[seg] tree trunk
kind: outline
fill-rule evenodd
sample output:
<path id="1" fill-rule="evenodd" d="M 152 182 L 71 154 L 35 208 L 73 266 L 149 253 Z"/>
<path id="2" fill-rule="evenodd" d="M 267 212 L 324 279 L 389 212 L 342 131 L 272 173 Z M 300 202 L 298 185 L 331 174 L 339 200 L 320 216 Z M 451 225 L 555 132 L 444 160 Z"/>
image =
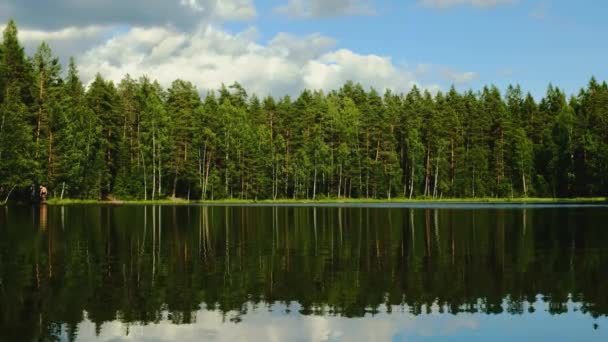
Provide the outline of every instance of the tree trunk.
<path id="1" fill-rule="evenodd" d="M 226 133 L 226 139 L 225 146 L 226 144 L 225 163 L 225 192 L 228 197 L 228 190 L 229 176 L 228 172 L 229 168 L 228 166 L 229 158 L 229 151 L 230 145 L 228 139 L 229 139 L 229 135 L 230 134 Z"/>
<path id="2" fill-rule="evenodd" d="M 316 196 L 316 192 L 317 174 L 317 168 L 315 164 L 314 172 L 313 185 L 313 189 L 312 200 L 315 200 Z"/>
<path id="3" fill-rule="evenodd" d="M 433 196 L 434 199 L 437 195 L 438 176 L 439 174 L 439 164 L 441 151 L 439 151 L 437 156 L 436 159 L 436 167 L 434 183 Z"/>
<path id="4" fill-rule="evenodd" d="M 450 176 L 450 184 L 451 192 L 453 193 L 455 173 L 455 154 L 454 145 L 454 141 L 452 138 L 451 143 L 451 164 L 450 169 L 451 167 Z"/>
<path id="5" fill-rule="evenodd" d="M 199 183 L 199 187 L 202 191 L 203 178 L 202 180 L 202 168 L 203 162 L 201 158 L 201 152 L 199 147 L 198 152 L 198 173 Z"/>
<path id="6" fill-rule="evenodd" d="M 160 198 L 161 192 L 162 177 L 161 166 L 161 160 L 160 147 L 159 145 L 158 158 L 158 179 L 157 194 L 158 198 Z"/>
<path id="7" fill-rule="evenodd" d="M 430 147 L 427 146 L 427 153 L 425 165 L 425 185 L 424 196 L 428 196 L 430 193 L 429 185 L 430 179 L 429 180 L 430 157 Z"/>
<path id="8" fill-rule="evenodd" d="M 38 148 L 39 144 L 40 135 L 43 112 L 42 105 L 43 101 L 44 89 L 44 72 L 41 72 L 39 86 L 40 90 L 39 91 L 39 101 L 40 101 L 37 121 L 36 136 L 36 149 Z M 36 153 L 37 155 L 38 151 L 37 149 Z"/>
<path id="9" fill-rule="evenodd" d="M 140 148 L 140 153 L 142 160 L 143 171 L 144 189 L 144 200 L 147 201 L 147 178 L 146 165 L 145 160 L 143 154 L 143 152 Z"/>
<path id="10" fill-rule="evenodd" d="M 152 193 L 151 197 L 153 201 L 155 200 L 156 190 L 156 152 L 155 133 L 155 129 L 153 125 L 152 143 L 153 147 L 152 152 L 152 170 L 153 174 L 152 185 Z M 145 158 L 143 162 L 145 166 Z"/>
<path id="11" fill-rule="evenodd" d="M 173 185 L 172 190 L 172 198 L 176 198 L 176 187 L 178 178 L 177 171 L 176 171 L 174 175 Z"/>
<path id="12" fill-rule="evenodd" d="M 412 158 L 412 164 L 411 168 L 412 170 L 411 172 L 410 187 L 409 199 L 412 199 L 414 189 L 414 185 L 415 167 L 415 160 L 416 159 Z"/>
<path id="13" fill-rule="evenodd" d="M 48 162 L 47 171 L 48 181 L 50 182 L 52 178 L 53 174 L 53 157 L 52 153 L 53 139 L 53 135 L 51 130 L 49 128 L 49 137 L 48 156 Z"/>
<path id="14" fill-rule="evenodd" d="M 338 199 L 339 199 L 341 195 L 342 177 L 342 166 L 340 163 L 339 168 L 339 180 L 338 191 L 337 195 Z"/>
<path id="15" fill-rule="evenodd" d="M 8 201 L 10 197 L 10 196 L 14 190 L 15 188 L 15 187 L 14 185 L 8 193 L 5 199 L 2 203 L 0 203 L 1 205 L 5 205 Z"/>
<path id="16" fill-rule="evenodd" d="M 524 167 L 523 158 L 522 159 L 521 165 L 522 167 L 522 180 L 524 195 L 524 197 L 527 197 L 527 186 L 526 182 L 525 171 Z"/>
<path id="17" fill-rule="evenodd" d="M 1 140 L 1 139 L 4 127 L 5 121 L 6 112 L 4 111 L 2 111 L 2 119 L 0 123 L 0 142 Z M 2 159 L 2 151 L 0 148 L 0 162 Z"/>
<path id="18" fill-rule="evenodd" d="M 203 194 L 202 196 L 203 200 L 205 200 L 207 195 L 208 183 L 210 172 L 211 158 L 210 156 L 207 160 L 206 164 L 205 177 L 203 190 Z"/>

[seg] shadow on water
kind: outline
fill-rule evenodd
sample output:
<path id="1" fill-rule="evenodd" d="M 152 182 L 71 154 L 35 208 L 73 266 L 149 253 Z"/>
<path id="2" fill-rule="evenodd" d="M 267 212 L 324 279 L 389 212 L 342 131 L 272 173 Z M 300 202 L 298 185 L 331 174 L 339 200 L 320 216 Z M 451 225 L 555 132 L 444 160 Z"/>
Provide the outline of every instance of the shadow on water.
<path id="1" fill-rule="evenodd" d="M 79 322 L 90 320 L 99 332 L 103 323 L 111 321 L 153 323 L 166 319 L 175 324 L 192 323 L 202 308 L 231 316 L 232 322 L 240 322 L 254 307 L 270 307 L 278 303 L 303 315 L 358 317 L 388 313 L 399 308 L 415 316 L 437 313 L 454 314 L 527 315 L 541 308 L 552 315 L 585 315 L 592 319 L 608 315 L 608 271 L 608 230 L 599 223 L 608 221 L 608 212 L 601 207 L 505 207 L 490 209 L 481 207 L 417 208 L 384 207 L 204 206 L 43 206 L 0 208 L 0 333 L 20 341 L 60 335 L 65 330 L 70 340 L 76 336 Z"/>

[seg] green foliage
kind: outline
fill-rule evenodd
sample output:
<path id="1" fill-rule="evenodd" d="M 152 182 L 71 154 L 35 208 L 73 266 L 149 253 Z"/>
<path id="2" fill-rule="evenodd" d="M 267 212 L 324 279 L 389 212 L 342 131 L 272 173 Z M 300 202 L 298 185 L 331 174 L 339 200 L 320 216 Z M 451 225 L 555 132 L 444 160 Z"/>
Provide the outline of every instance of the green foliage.
<path id="1" fill-rule="evenodd" d="M 167 91 L 146 77 L 136 80 L 127 75 L 117 86 L 98 75 L 86 90 L 81 82 L 75 63 L 71 60 L 65 80 L 60 78 L 61 67 L 46 43 L 41 44 L 33 58 L 27 59 L 17 37 L 17 26 L 11 21 L 6 27 L 0 49 L 0 197 L 16 187 L 18 196 L 28 197 L 31 185 L 46 184 L 52 195 L 84 199 L 116 198 L 129 199 L 159 199 L 167 197 L 190 199 L 239 199 L 244 200 L 346 198 L 485 198 L 607 196 L 608 190 L 608 86 L 594 79 L 576 96 L 568 99 L 560 88 L 549 85 L 546 96 L 538 102 L 518 86 L 509 86 L 504 96 L 494 85 L 477 92 L 458 93 L 454 88 L 435 94 L 414 87 L 406 95 L 387 91 L 383 95 L 351 82 L 329 93 L 305 90 L 296 98 L 260 98 L 249 93 L 238 83 L 209 92 L 202 98 L 193 84 L 177 79 Z"/>

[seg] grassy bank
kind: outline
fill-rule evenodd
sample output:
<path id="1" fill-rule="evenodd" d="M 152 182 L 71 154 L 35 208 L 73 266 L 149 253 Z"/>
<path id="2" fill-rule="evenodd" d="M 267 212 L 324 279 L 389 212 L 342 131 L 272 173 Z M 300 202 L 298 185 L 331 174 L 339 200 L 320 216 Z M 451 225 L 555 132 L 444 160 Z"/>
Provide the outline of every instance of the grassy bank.
<path id="1" fill-rule="evenodd" d="M 141 205 L 145 204 L 168 205 L 209 204 L 219 205 L 224 204 L 328 204 L 351 203 L 419 203 L 486 203 L 490 204 L 495 203 L 584 203 L 595 203 L 608 202 L 607 198 L 601 197 L 594 198 L 447 198 L 443 199 L 421 198 L 409 199 L 405 198 L 383 199 L 371 199 L 325 198 L 316 200 L 298 199 L 257 200 L 228 199 L 199 201 L 195 200 L 188 201 L 183 199 L 141 200 L 118 200 L 104 201 L 96 200 L 60 199 L 49 199 L 47 204 L 52 205 L 102 204 L 119 205 Z"/>

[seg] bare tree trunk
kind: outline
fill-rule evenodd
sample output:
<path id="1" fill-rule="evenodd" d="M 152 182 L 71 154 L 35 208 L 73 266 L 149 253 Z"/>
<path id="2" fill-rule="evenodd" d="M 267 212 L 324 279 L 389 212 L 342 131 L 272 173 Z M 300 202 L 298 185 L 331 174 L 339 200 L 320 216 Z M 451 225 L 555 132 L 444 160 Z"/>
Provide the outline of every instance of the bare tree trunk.
<path id="1" fill-rule="evenodd" d="M 8 201 L 10 197 L 10 196 L 14 190 L 16 186 L 13 186 L 8 193 L 4 201 L 1 203 L 0 204 L 5 205 Z"/>
<path id="2" fill-rule="evenodd" d="M 340 198 L 341 194 L 342 178 L 342 166 L 340 163 L 339 168 L 339 181 L 337 197 Z"/>
<path id="3" fill-rule="evenodd" d="M 316 196 L 316 192 L 317 174 L 317 167 L 315 164 L 314 172 L 313 185 L 313 189 L 312 200 L 315 200 Z"/>
<path id="4" fill-rule="evenodd" d="M 475 197 L 475 168 L 473 168 L 473 174 L 472 189 L 472 193 L 474 199 Z"/>
<path id="5" fill-rule="evenodd" d="M 450 181 L 450 188 L 453 193 L 454 184 L 455 172 L 455 157 L 454 142 L 452 138 L 451 143 L 451 162 Z"/>
<path id="6" fill-rule="evenodd" d="M 415 166 L 415 160 L 416 159 L 412 158 L 412 167 L 410 183 L 410 188 L 409 199 L 412 199 L 414 188 L 414 183 L 415 169 L 414 164 Z"/>
<path id="7" fill-rule="evenodd" d="M 272 199 L 275 200 L 277 199 L 277 185 L 278 187 L 277 180 L 277 165 L 274 161 L 274 151 L 272 154 Z"/>
<path id="8" fill-rule="evenodd" d="M 144 199 L 146 202 L 147 198 L 147 178 L 146 165 L 145 160 L 143 154 L 143 152 L 140 148 L 140 154 L 142 159 L 143 171 L 144 189 Z M 138 159 L 139 161 L 139 158 Z"/>
<path id="9" fill-rule="evenodd" d="M 429 178 L 430 158 L 430 147 L 427 147 L 427 153 L 425 165 L 425 185 L 424 196 L 426 196 L 430 194 L 429 183 L 430 182 Z"/>
<path id="10" fill-rule="evenodd" d="M 152 142 L 153 143 L 152 156 L 152 170 L 153 174 L 152 185 L 152 193 L 151 197 L 154 202 L 156 191 L 156 151 L 155 134 L 155 130 L 153 126 Z M 145 166 L 145 158 L 143 162 Z"/>
<path id="11" fill-rule="evenodd" d="M 157 192 L 158 198 L 160 198 L 161 192 L 162 177 L 161 166 L 160 145 L 159 147 L 158 156 L 158 181 Z"/>
<path id="12" fill-rule="evenodd" d="M 36 136 L 36 154 L 37 156 L 39 143 L 41 128 L 42 118 L 43 114 L 42 105 L 44 93 L 44 72 L 42 72 L 40 76 L 40 80 L 39 85 L 40 88 L 39 93 L 39 101 L 40 101 L 37 121 Z"/>
<path id="13" fill-rule="evenodd" d="M 206 162 L 205 178 L 204 182 L 203 193 L 202 197 L 204 201 L 205 200 L 207 195 L 208 183 L 210 172 L 210 170 L 211 158 L 208 158 Z"/>
<path id="14" fill-rule="evenodd" d="M 176 168 L 174 176 L 172 191 L 172 197 L 175 198 L 176 198 L 176 188 L 178 177 L 177 168 Z"/>
<path id="15" fill-rule="evenodd" d="M 436 158 L 436 167 L 434 183 L 433 196 L 434 199 L 437 195 L 438 176 L 439 174 L 439 158 L 441 152 L 440 150 Z"/>
<path id="16" fill-rule="evenodd" d="M 49 181 L 51 180 L 54 172 L 53 167 L 53 156 L 52 152 L 53 144 L 53 135 L 51 130 L 49 128 L 49 137 L 48 156 L 48 166 L 47 173 Z"/>
<path id="17" fill-rule="evenodd" d="M 203 178 L 202 180 L 202 168 L 203 162 L 201 158 L 201 152 L 199 147 L 198 152 L 198 173 L 199 183 L 199 187 L 202 191 Z"/>

